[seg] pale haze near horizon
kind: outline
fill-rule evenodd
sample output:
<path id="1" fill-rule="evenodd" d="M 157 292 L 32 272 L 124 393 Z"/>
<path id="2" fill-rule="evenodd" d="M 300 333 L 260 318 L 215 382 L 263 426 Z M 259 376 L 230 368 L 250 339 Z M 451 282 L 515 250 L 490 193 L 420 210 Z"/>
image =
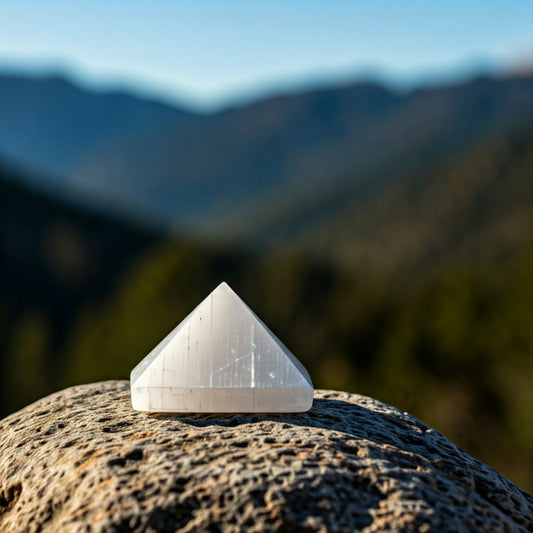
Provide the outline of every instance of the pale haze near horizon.
<path id="1" fill-rule="evenodd" d="M 202 3 L 165 1 L 151 2 L 116 0 L 83 2 L 79 0 L 50 0 L 46 2 L 5 0 L 0 5 L 0 70 L 39 74 L 64 73 L 86 84 L 97 87 L 121 87 L 202 108 L 213 108 L 275 92 L 363 78 L 379 78 L 400 86 L 464 77 L 480 72 L 513 68 L 522 63 L 531 65 L 533 54 L 533 1 L 475 1 L 466 3 L 455 0 L 440 4 L 424 1 L 401 2 L 295 1 L 283 3 L 279 0 L 252 2 L 206 0 Z"/>

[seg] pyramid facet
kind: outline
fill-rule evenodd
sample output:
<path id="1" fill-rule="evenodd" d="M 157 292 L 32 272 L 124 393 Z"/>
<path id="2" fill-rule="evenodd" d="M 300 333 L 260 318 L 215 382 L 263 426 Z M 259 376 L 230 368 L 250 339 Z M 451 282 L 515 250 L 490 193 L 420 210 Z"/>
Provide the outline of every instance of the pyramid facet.
<path id="1" fill-rule="evenodd" d="M 302 412 L 311 409 L 313 398 L 313 385 L 305 368 L 235 293 L 226 283 L 222 283 L 204 300 L 131 371 L 131 391 L 133 408 L 140 411 L 177 412 Z"/>

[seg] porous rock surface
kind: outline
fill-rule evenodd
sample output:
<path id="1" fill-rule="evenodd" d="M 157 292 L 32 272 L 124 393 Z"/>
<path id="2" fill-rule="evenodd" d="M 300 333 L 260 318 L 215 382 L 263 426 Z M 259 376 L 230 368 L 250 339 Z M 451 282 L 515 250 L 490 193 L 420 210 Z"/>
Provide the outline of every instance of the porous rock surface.
<path id="1" fill-rule="evenodd" d="M 420 531 L 533 531 L 533 497 L 487 466 L 465 454 L 441 434 L 408 415 L 370 398 L 341 392 L 317 391 L 311 412 L 298 415 L 198 415 L 194 416 L 147 414 L 131 410 L 128 381 L 110 381 L 68 388 L 34 403 L 0 422 L 0 531 L 28 532 L 129 531 Z"/>

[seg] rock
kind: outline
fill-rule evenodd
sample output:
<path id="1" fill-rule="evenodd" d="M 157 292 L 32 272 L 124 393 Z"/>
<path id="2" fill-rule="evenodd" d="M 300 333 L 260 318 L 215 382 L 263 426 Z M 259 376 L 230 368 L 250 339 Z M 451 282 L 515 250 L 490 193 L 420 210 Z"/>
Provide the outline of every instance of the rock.
<path id="1" fill-rule="evenodd" d="M 41 400 L 0 421 L 0 531 L 30 532 L 127 531 L 356 531 L 533 531 L 533 497 L 490 468 L 461 451 L 445 437 L 409 415 L 370 398 L 341 392 L 316 391 L 313 410 L 301 415 L 278 415 L 172 416 L 134 412 L 130 406 L 129 382 L 111 381 L 69 388 Z"/>

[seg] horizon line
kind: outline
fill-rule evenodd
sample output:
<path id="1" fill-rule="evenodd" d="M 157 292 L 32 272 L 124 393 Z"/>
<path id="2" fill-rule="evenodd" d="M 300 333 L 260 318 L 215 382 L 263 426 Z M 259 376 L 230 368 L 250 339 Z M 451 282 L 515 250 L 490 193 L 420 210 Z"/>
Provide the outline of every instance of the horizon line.
<path id="1" fill-rule="evenodd" d="M 102 76 L 84 72 L 80 68 L 70 65 L 55 63 L 14 63 L 0 59 L 0 76 L 11 76 L 37 80 L 62 79 L 79 89 L 99 94 L 121 94 L 144 100 L 151 101 L 193 113 L 205 115 L 216 114 L 228 110 L 256 104 L 270 99 L 318 91 L 339 89 L 356 85 L 371 84 L 377 85 L 396 93 L 407 93 L 418 90 L 457 85 L 482 77 L 499 78 L 528 76 L 533 74 L 533 58 L 520 58 L 516 61 L 500 64 L 488 61 L 468 62 L 454 69 L 446 68 L 405 74 L 395 73 L 382 68 L 364 68 L 329 74 L 324 72 L 300 76 L 292 80 L 281 78 L 235 90 L 217 99 L 209 98 L 178 91 L 172 91 L 150 83 L 144 83 L 138 79 L 123 77 Z"/>

